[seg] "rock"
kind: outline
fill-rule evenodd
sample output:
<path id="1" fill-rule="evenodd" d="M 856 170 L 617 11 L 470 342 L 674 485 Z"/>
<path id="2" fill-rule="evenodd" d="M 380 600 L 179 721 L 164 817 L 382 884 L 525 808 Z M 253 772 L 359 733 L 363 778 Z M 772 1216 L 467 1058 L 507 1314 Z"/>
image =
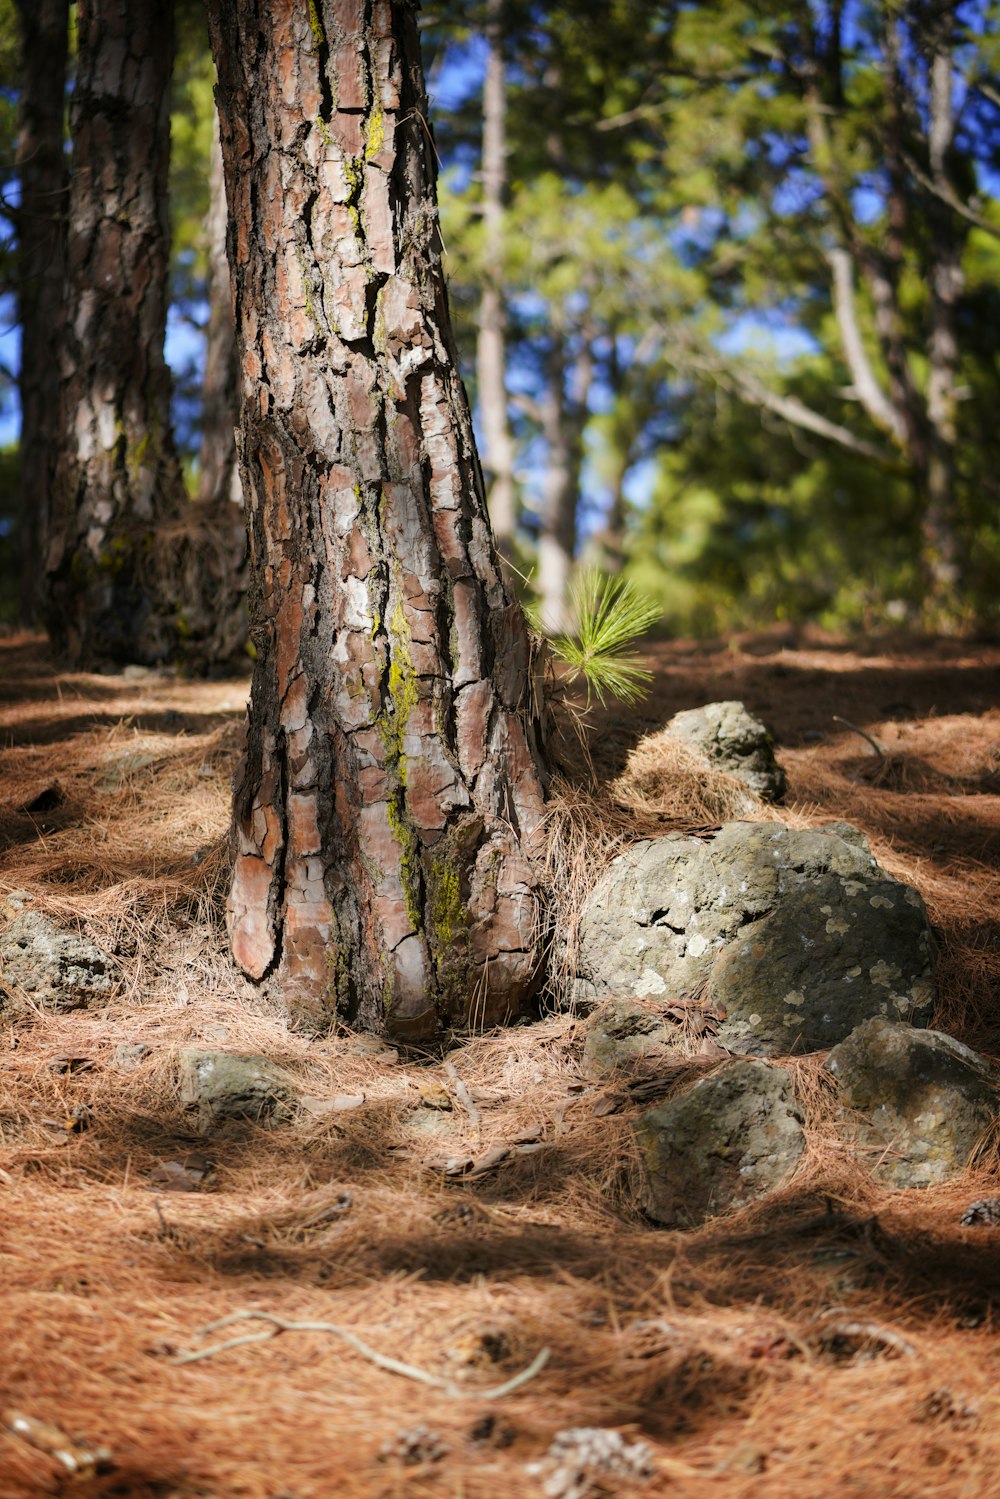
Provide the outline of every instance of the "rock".
<path id="1" fill-rule="evenodd" d="M 133 748 L 117 752 L 108 759 L 96 785 L 101 791 L 115 791 L 120 789 L 134 777 L 161 761 L 163 757 L 162 750 L 152 751 Z"/>
<path id="2" fill-rule="evenodd" d="M 117 1070 L 129 1072 L 137 1069 L 151 1052 L 152 1048 L 148 1043 L 142 1042 L 123 1043 L 115 1046 L 112 1055 L 112 1064 Z"/>
<path id="3" fill-rule="evenodd" d="M 785 772 L 775 759 L 772 737 L 764 723 L 751 715 L 743 703 L 736 701 L 722 701 L 678 713 L 667 723 L 665 732 L 684 743 L 707 766 L 739 778 L 762 800 L 778 803 L 783 799 L 786 788 Z"/>
<path id="4" fill-rule="evenodd" d="M 861 833 L 839 824 L 834 830 L 798 830 L 771 823 L 728 823 L 708 838 L 673 835 L 636 844 L 612 863 L 589 897 L 580 919 L 576 993 L 586 1001 L 622 995 L 665 1002 L 695 996 L 722 1018 L 716 1038 L 730 1051 L 769 1056 L 830 1048 L 871 1016 L 915 1020 L 926 1016 L 934 999 L 930 973 L 930 932 L 919 892 L 890 878 L 877 865 Z"/>
<path id="5" fill-rule="evenodd" d="M 667 1048 L 677 1048 L 678 1027 L 649 1003 L 617 998 L 609 1001 L 589 1018 L 585 1031 L 582 1069 L 589 1078 L 602 1078 L 622 1067 Z"/>
<path id="6" fill-rule="evenodd" d="M 288 1120 L 293 1090 L 287 1077 L 264 1057 L 206 1050 L 183 1049 L 179 1055 L 181 1101 L 196 1114 L 199 1126 L 204 1130 L 232 1121 L 275 1122 Z"/>
<path id="7" fill-rule="evenodd" d="M 656 1221 L 670 1227 L 693 1226 L 722 1211 L 743 1205 L 781 1184 L 796 1166 L 805 1146 L 801 1114 L 796 1104 L 791 1077 L 785 1069 L 761 1060 L 736 1060 L 677 1097 L 640 1115 L 634 1127 L 646 1175 L 645 1212 Z"/>
<path id="8" fill-rule="evenodd" d="M 896 1187 L 927 1187 L 963 1172 L 977 1143 L 996 1118 L 999 1098 L 984 1061 L 971 1049 L 941 1032 L 915 1029 L 902 1023 L 876 1017 L 858 1026 L 847 1039 L 831 1051 L 826 1066 L 837 1081 L 843 1102 L 862 1117 L 842 1116 L 842 1130 L 856 1148 L 872 1157 L 872 1171 L 877 1178 Z"/>
<path id="9" fill-rule="evenodd" d="M 12 896 L 6 908 L 17 912 L 0 936 L 0 992 L 9 1001 L 20 994 L 51 1009 L 69 1011 L 105 1002 L 114 989 L 113 959 L 81 934 L 61 930 L 47 917 L 25 905 L 19 911 Z"/>

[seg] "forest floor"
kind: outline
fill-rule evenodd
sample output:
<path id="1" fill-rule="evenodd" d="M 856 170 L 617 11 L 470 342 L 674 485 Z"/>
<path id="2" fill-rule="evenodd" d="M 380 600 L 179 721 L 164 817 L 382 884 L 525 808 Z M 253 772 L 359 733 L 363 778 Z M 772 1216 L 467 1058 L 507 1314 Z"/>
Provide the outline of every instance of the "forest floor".
<path id="1" fill-rule="evenodd" d="M 647 1447 L 651 1474 L 606 1474 L 603 1492 L 709 1498 L 990 1499 L 1000 1493 L 1000 1228 L 960 1226 L 968 1202 L 1000 1193 L 997 1154 L 987 1152 L 961 1181 L 918 1192 L 883 1189 L 824 1134 L 782 1192 L 694 1231 L 668 1233 L 642 1219 L 629 1115 L 580 1073 L 581 1022 L 568 1014 L 455 1042 L 445 1056 L 407 1055 L 349 1034 L 313 1040 L 288 1028 L 279 1006 L 240 980 L 226 957 L 223 922 L 229 787 L 248 681 L 193 683 L 141 670 L 113 676 L 57 674 L 35 637 L 0 639 L 0 897 L 26 890 L 36 908 L 116 954 L 116 990 L 100 1009 L 0 1014 L 0 1497 L 52 1494 L 279 1499 L 343 1496 L 582 1499 L 590 1490 L 545 1457 L 557 1431 L 603 1426 Z M 938 1026 L 1000 1058 L 1000 646 L 948 641 L 853 644 L 791 630 L 708 645 L 676 642 L 650 648 L 656 686 L 637 713 L 594 713 L 592 746 L 603 788 L 562 787 L 560 806 L 606 807 L 623 839 L 636 804 L 616 803 L 606 783 L 626 769 L 637 739 L 682 707 L 737 697 L 771 724 L 790 781 L 786 816 L 800 824 L 845 818 L 865 830 L 882 864 L 921 889 L 937 932 Z M 177 1095 L 176 1050 L 184 1044 L 268 1055 L 288 1071 L 308 1103 L 287 1123 L 201 1136 Z M 11 1430 L 12 1410 L 111 1455 L 103 1471 L 69 1480 L 42 1427 Z M 327 1326 L 211 1353 L 218 1342 L 272 1326 L 248 1321 L 200 1336 L 207 1325 L 244 1309 Z M 635 829 L 704 822 L 704 813 L 657 800 L 652 788 Z M 822 1126 L 821 1057 L 795 1062 Z M 610 847 L 595 828 L 591 878 Z M 372 1354 L 404 1360 L 409 1373 L 385 1368 Z M 531 1376 L 507 1394 L 489 1393 L 524 1372 Z M 834 714 L 873 736 L 882 756 Z M 448 1159 L 477 1163 L 450 1177 Z"/>

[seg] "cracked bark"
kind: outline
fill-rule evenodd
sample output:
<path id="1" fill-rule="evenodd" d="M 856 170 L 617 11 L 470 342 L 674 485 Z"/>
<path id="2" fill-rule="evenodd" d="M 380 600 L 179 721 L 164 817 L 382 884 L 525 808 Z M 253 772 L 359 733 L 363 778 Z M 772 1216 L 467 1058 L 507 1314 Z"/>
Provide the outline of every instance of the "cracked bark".
<path id="1" fill-rule="evenodd" d="M 435 170 L 414 13 L 409 4 L 343 0 L 211 0 L 210 19 L 231 223 L 229 245 L 242 376 L 241 466 L 250 530 L 252 636 L 257 653 L 244 756 L 236 778 L 233 833 L 235 869 L 228 910 L 234 956 L 252 979 L 274 976 L 291 1010 L 315 1025 L 341 1019 L 411 1038 L 428 1038 L 446 1025 L 493 1024 L 525 1008 L 535 982 L 534 923 L 538 883 L 528 860 L 544 811 L 529 647 L 523 620 L 501 577 L 447 311 L 437 221 Z"/>
<path id="2" fill-rule="evenodd" d="M 46 562 L 46 622 L 56 651 L 80 667 L 174 660 L 197 672 L 241 652 L 247 638 L 242 595 L 231 578 L 233 549 L 244 545 L 213 507 L 189 504 L 171 430 L 171 376 L 164 356 L 169 266 L 169 91 L 173 45 L 173 6 L 137 0 L 79 0 L 78 55 L 72 114 L 74 152 L 68 211 L 65 318 L 62 326 L 57 456 Z"/>
<path id="3" fill-rule="evenodd" d="M 68 177 L 64 149 L 64 116 L 69 13 L 68 0 L 17 0 L 24 69 L 19 111 L 17 150 L 19 200 L 15 218 L 18 237 L 18 313 L 22 334 L 19 380 L 21 431 L 19 450 L 19 505 L 20 615 L 25 623 L 35 621 L 39 575 L 47 534 L 55 436 L 52 417 L 59 404 L 58 348 L 61 331 Z"/>

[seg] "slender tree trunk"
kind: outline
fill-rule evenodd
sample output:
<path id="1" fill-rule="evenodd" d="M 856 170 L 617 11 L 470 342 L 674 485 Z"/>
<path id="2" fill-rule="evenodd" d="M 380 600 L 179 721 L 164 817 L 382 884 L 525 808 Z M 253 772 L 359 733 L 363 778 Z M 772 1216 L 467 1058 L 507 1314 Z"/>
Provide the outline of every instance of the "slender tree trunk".
<path id="1" fill-rule="evenodd" d="M 526 857 L 543 815 L 528 644 L 522 616 L 507 592 L 493 547 L 469 413 L 449 325 L 437 223 L 435 169 L 413 7 L 398 0 L 211 0 L 210 15 L 231 220 L 230 247 L 243 384 L 240 452 L 252 547 L 251 633 L 257 652 L 245 752 L 237 778 L 234 811 L 235 872 L 228 910 L 234 956 L 253 979 L 275 974 L 291 1008 L 317 1022 L 338 1015 L 364 1027 L 425 1038 L 446 1024 L 493 1023 L 524 1008 L 534 981 L 535 878 Z"/>
<path id="2" fill-rule="evenodd" d="M 199 452 L 199 478 L 196 504 L 189 506 L 184 528 L 187 536 L 179 560 L 183 595 L 188 601 L 187 658 L 197 649 L 202 667 L 244 659 L 248 635 L 246 600 L 248 585 L 247 536 L 236 444 L 236 425 L 239 415 L 239 370 L 231 282 L 226 246 L 228 214 L 217 114 L 214 118 L 210 166 L 210 205 L 205 227 L 207 244 L 209 317 L 206 332 L 205 367 L 202 385 L 202 439 Z"/>
<path id="3" fill-rule="evenodd" d="M 21 418 L 19 461 L 20 512 L 18 537 L 21 574 L 20 615 L 26 624 L 37 618 L 40 573 L 47 534 L 56 437 L 55 422 L 59 393 L 58 348 L 61 335 L 68 181 L 64 148 L 64 121 L 69 8 L 68 0 L 18 0 L 23 66 L 17 149 L 19 200 L 17 215 L 18 247 L 18 298 L 21 344 L 19 383 Z"/>
<path id="4" fill-rule="evenodd" d="M 199 454 L 199 477 L 198 500 L 208 506 L 242 505 L 235 436 L 238 413 L 239 373 L 231 285 L 226 246 L 228 218 L 218 116 L 214 116 L 210 165 L 210 204 L 205 226 L 208 257 L 208 289 L 209 315 L 206 333 L 205 367 L 202 385 L 202 437 Z"/>
<path id="5" fill-rule="evenodd" d="M 47 571 L 49 628 L 56 648 L 84 667 L 132 660 L 155 663 L 175 654 L 184 631 L 183 610 L 162 563 L 173 547 L 163 531 L 181 518 L 186 495 L 170 426 L 170 377 L 163 353 L 167 303 L 169 232 L 166 195 L 169 149 L 169 88 L 172 54 L 172 6 L 137 0 L 78 0 L 78 73 L 73 99 L 74 162 L 69 206 L 67 304 L 61 364 L 60 436 Z"/>
<path id="6" fill-rule="evenodd" d="M 929 594 L 929 614 L 933 624 L 953 624 L 960 606 L 959 587 L 964 567 L 956 513 L 957 390 L 959 367 L 957 308 L 964 285 L 962 254 L 966 232 L 944 199 L 953 192 L 947 161 L 954 139 L 953 73 L 951 47 L 954 7 L 946 6 L 937 14 L 938 41 L 930 62 L 931 107 L 929 137 L 930 174 L 939 195 L 929 202 L 931 319 L 927 411 L 930 436 L 923 521 L 923 559 Z"/>
<path id="7" fill-rule="evenodd" d="M 503 17 L 505 0 L 488 0 L 486 35 L 488 49 L 483 91 L 483 130 L 482 163 L 484 239 L 484 283 L 480 305 L 477 351 L 477 378 L 484 445 L 483 462 L 489 479 L 488 500 L 494 535 L 504 557 L 513 556 L 516 528 L 515 446 L 509 420 L 506 384 L 506 311 L 504 295 L 504 198 L 506 182 L 505 73 L 503 50 Z"/>
<path id="8" fill-rule="evenodd" d="M 561 317 L 553 316 L 552 345 L 547 363 L 545 388 L 540 405 L 542 433 L 547 450 L 542 486 L 542 524 L 539 538 L 538 567 L 539 608 L 542 628 L 549 635 L 572 627 L 568 602 L 568 588 L 576 548 L 581 470 L 583 457 L 583 433 L 587 412 L 587 400 L 592 377 L 592 358 L 589 340 L 585 334 L 581 350 L 568 372 L 565 357 L 566 329 Z"/>

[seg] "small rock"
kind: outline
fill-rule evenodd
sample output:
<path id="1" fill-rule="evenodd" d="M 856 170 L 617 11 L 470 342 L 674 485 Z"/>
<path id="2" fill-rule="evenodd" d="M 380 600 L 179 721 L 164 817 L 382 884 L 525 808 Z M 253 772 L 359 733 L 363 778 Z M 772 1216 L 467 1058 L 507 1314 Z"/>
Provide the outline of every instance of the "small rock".
<path id="1" fill-rule="evenodd" d="M 286 1076 L 265 1057 L 185 1048 L 179 1055 L 181 1101 L 196 1114 L 199 1127 L 204 1130 L 233 1121 L 276 1122 L 288 1120 L 292 1089 Z"/>
<path id="2" fill-rule="evenodd" d="M 134 776 L 148 769 L 163 759 L 163 751 L 151 751 L 134 748 L 114 754 L 106 763 L 103 771 L 96 784 L 99 789 L 105 791 L 114 791 L 120 789 Z"/>
<path id="3" fill-rule="evenodd" d="M 742 780 L 755 795 L 768 802 L 781 803 L 786 789 L 786 774 L 775 758 L 772 737 L 764 723 L 750 714 L 745 705 L 738 701 L 722 701 L 678 713 L 667 723 L 665 732 L 682 742 L 700 758 L 707 767 L 725 772 Z"/>
<path id="4" fill-rule="evenodd" d="M 152 1048 L 148 1043 L 142 1042 L 120 1043 L 114 1047 L 112 1055 L 112 1065 L 120 1071 L 135 1071 L 150 1053 Z"/>
<path id="5" fill-rule="evenodd" d="M 617 998 L 610 1000 L 591 1015 L 586 1025 L 582 1065 L 586 1076 L 596 1079 L 604 1078 L 619 1068 L 677 1045 L 678 1027 L 650 1002 Z"/>
<path id="6" fill-rule="evenodd" d="M 656 1221 L 671 1227 L 689 1227 L 725 1210 L 745 1204 L 781 1184 L 793 1170 L 805 1148 L 801 1113 L 795 1101 L 791 1077 L 784 1068 L 758 1060 L 738 1060 L 699 1082 L 683 1094 L 639 1116 L 634 1127 L 647 1177 L 645 1212 Z"/>
<path id="7" fill-rule="evenodd" d="M 21 994 L 54 1010 L 71 1011 L 107 1001 L 114 987 L 111 971 L 114 961 L 90 940 L 77 933 L 61 931 L 49 918 L 25 906 L 0 935 L 0 993 L 9 1000 Z"/>
<path id="8" fill-rule="evenodd" d="M 874 1176 L 895 1187 L 927 1187 L 947 1180 L 963 1172 L 978 1142 L 997 1117 L 998 1095 L 984 1062 L 974 1051 L 941 1032 L 915 1029 L 903 1023 L 876 1018 L 863 1023 L 830 1053 L 826 1067 L 837 1080 L 844 1103 L 862 1118 L 843 1117 L 842 1129 L 855 1147 L 871 1157 Z"/>

